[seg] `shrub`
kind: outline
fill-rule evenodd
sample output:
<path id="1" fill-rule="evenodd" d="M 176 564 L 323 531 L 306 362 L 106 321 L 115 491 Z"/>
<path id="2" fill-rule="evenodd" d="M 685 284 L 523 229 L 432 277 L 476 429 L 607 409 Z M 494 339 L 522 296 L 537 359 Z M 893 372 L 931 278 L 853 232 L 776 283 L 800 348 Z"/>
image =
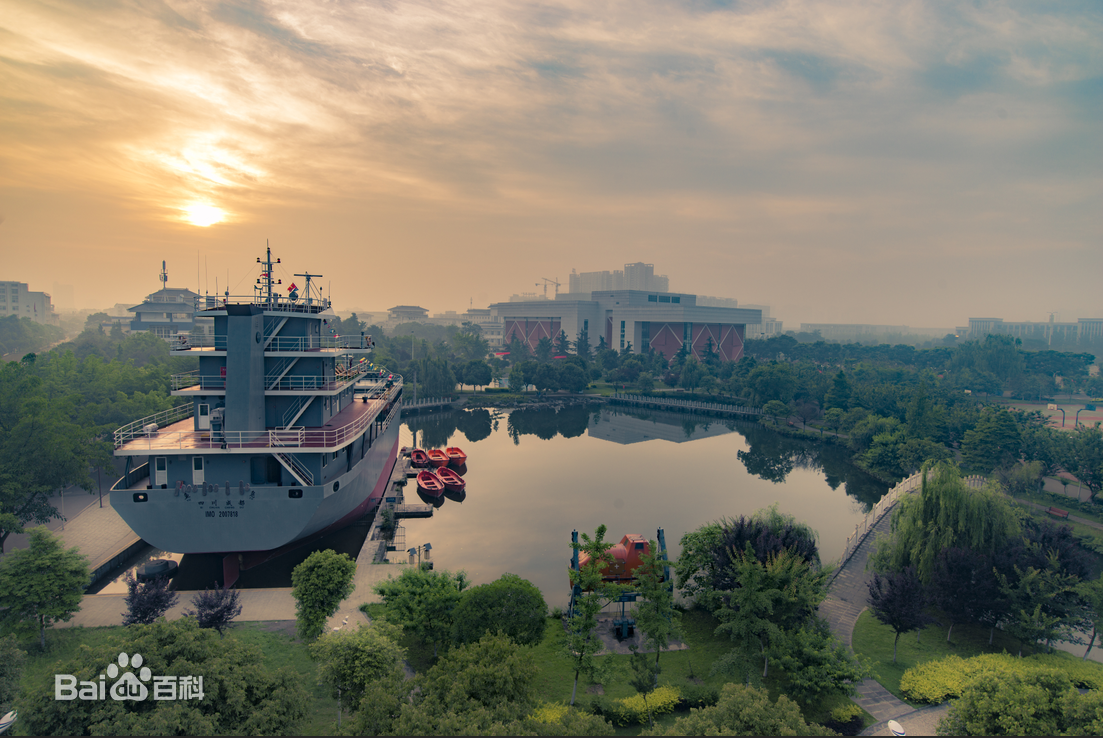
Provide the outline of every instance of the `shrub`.
<path id="1" fill-rule="evenodd" d="M 829 719 L 824 723 L 824 727 L 843 735 L 858 735 L 864 726 L 863 711 L 857 704 L 849 703 L 838 706 L 831 711 Z"/>
<path id="2" fill-rule="evenodd" d="M 645 704 L 643 695 L 638 694 L 625 698 L 618 699 L 610 704 L 604 717 L 618 727 L 624 727 L 637 723 L 643 724 L 648 722 L 648 707 L 652 716 L 655 717 L 672 712 L 679 704 L 681 699 L 678 688 L 664 685 L 656 688 L 649 694 Z"/>
<path id="3" fill-rule="evenodd" d="M 719 699 L 719 690 L 714 687 L 703 685 L 691 685 L 680 688 L 681 696 L 679 707 L 685 709 L 710 707 L 716 705 Z"/>
<path id="4" fill-rule="evenodd" d="M 1075 686 L 1090 689 L 1103 689 L 1103 668 L 1097 664 L 1052 654 L 1019 658 L 1005 654 L 985 654 L 966 659 L 953 655 L 908 669 L 901 678 L 901 692 L 912 701 L 938 704 L 961 696 L 967 683 L 983 675 L 992 674 L 999 678 L 1006 679 L 1014 675 L 1025 677 L 1042 670 L 1055 669 L 1064 672 Z"/>
<path id="5" fill-rule="evenodd" d="M 550 723 L 561 722 L 568 712 L 570 708 L 566 704 L 560 703 L 540 703 L 530 716 L 535 720 L 541 722 Z"/>

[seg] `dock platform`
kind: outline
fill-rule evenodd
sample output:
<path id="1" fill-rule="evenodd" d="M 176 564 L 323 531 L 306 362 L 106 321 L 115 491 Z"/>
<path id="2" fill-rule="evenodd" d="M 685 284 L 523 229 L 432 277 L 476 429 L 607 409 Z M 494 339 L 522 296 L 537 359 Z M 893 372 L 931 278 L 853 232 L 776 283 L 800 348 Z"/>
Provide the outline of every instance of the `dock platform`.
<path id="1" fill-rule="evenodd" d="M 91 575 L 89 585 L 93 584 L 131 555 L 146 544 L 130 528 L 110 505 L 110 493 L 104 493 L 104 504 L 102 508 L 97 505 L 90 505 L 66 522 L 64 530 L 55 531 L 66 548 L 75 547 L 88 558 Z"/>

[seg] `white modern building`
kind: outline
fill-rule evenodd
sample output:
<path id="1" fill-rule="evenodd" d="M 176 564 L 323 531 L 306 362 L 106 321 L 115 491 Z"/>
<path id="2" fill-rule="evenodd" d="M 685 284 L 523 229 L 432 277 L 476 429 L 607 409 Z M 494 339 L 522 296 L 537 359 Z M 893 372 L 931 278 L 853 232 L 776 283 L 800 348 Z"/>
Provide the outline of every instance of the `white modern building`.
<path id="1" fill-rule="evenodd" d="M 58 317 L 55 313 L 50 294 L 43 292 L 30 291 L 27 283 L 11 281 L 1 281 L 0 286 L 0 318 L 11 316 L 26 318 L 38 323 L 49 324 L 58 324 Z"/>

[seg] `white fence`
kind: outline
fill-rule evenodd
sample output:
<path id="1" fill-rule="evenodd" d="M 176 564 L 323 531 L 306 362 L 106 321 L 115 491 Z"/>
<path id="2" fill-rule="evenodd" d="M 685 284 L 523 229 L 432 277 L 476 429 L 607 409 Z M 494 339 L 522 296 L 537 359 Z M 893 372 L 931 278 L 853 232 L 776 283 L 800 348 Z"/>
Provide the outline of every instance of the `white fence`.
<path id="1" fill-rule="evenodd" d="M 662 398 L 622 393 L 613 393 L 612 400 L 639 404 L 709 412 L 727 412 L 752 415 L 762 415 L 762 410 L 758 408 L 719 403 L 702 402 L 693 400 L 685 400 L 673 398 Z"/>

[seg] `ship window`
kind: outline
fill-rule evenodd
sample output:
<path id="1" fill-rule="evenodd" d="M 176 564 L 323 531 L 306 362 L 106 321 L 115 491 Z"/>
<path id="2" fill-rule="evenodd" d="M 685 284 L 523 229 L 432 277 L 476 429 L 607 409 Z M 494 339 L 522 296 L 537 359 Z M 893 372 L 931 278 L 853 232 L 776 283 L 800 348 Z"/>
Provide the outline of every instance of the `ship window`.
<path id="1" fill-rule="evenodd" d="M 289 489 L 288 494 L 289 498 L 294 499 L 301 499 L 303 495 L 303 491 L 300 489 Z"/>
<path id="2" fill-rule="evenodd" d="M 156 471 L 166 471 L 167 467 L 167 461 L 166 457 L 156 457 L 156 465 L 155 467 Z"/>
<path id="3" fill-rule="evenodd" d="M 680 304 L 680 296 L 676 296 L 671 298 L 671 302 Z"/>
<path id="4" fill-rule="evenodd" d="M 635 550 L 644 550 L 645 544 L 642 542 L 636 542 L 635 545 Z"/>
<path id="5" fill-rule="evenodd" d="M 340 486 L 340 482 L 336 480 L 333 484 L 333 492 L 337 492 L 338 491 Z"/>
<path id="6" fill-rule="evenodd" d="M 657 302 L 657 295 L 648 295 L 648 302 Z"/>
<path id="7" fill-rule="evenodd" d="M 196 471 L 203 471 L 203 456 L 194 456 L 193 459 L 193 469 Z"/>
<path id="8" fill-rule="evenodd" d="M 133 500 L 135 503 L 144 502 L 148 501 L 148 497 L 147 493 L 133 493 Z"/>
<path id="9" fill-rule="evenodd" d="M 669 296 L 659 296 L 658 301 L 660 302 L 667 303 L 671 302 L 671 297 Z"/>

